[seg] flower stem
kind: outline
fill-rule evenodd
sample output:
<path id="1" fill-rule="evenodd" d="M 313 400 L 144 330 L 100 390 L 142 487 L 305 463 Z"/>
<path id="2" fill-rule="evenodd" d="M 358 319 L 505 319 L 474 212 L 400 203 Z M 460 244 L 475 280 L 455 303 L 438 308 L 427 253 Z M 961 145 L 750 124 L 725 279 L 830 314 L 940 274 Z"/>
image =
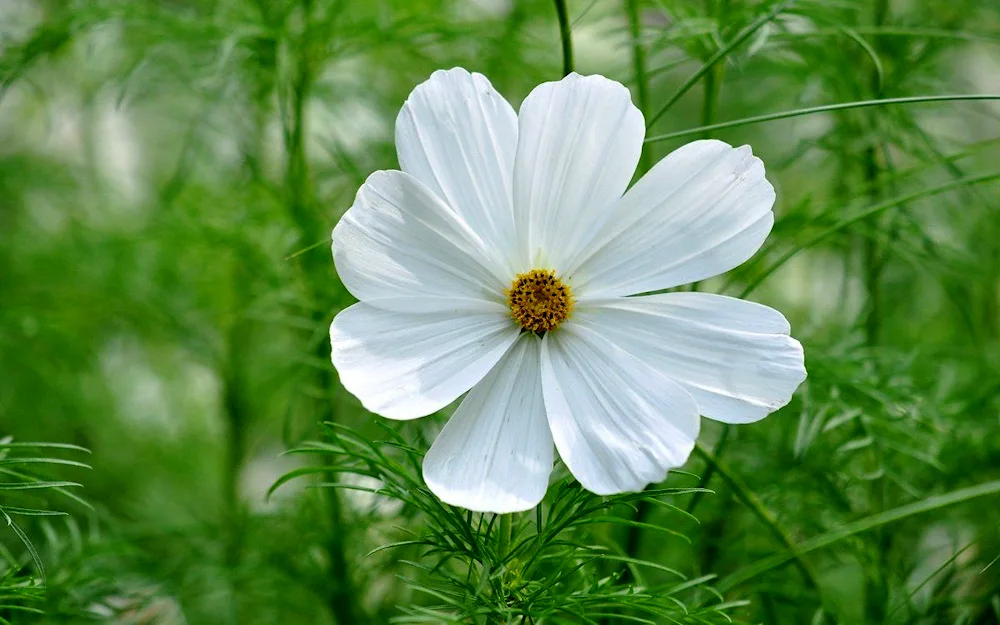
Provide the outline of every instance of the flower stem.
<path id="1" fill-rule="evenodd" d="M 878 344 L 881 325 L 880 289 L 883 260 L 877 234 L 873 232 L 865 240 L 863 253 L 864 257 L 865 282 L 868 299 L 868 308 L 864 323 L 866 344 L 870 346 Z M 876 203 L 882 199 L 879 181 L 881 170 L 879 159 L 880 147 L 878 143 L 874 143 L 865 150 L 863 169 L 864 181 L 869 190 L 870 203 Z M 872 94 L 876 100 L 883 96 L 882 76 L 878 67 L 873 67 L 870 79 Z M 875 7 L 874 24 L 875 28 L 881 27 L 888 15 L 888 0 L 877 0 Z M 877 216 L 870 223 L 873 230 L 879 230 L 879 220 Z M 878 125 L 878 115 L 871 115 L 872 126 Z M 877 53 L 879 46 L 879 39 L 875 36 L 873 46 Z"/>
<path id="2" fill-rule="evenodd" d="M 903 104 L 968 101 L 993 101 L 1000 100 L 1000 94 L 952 94 L 950 95 L 927 95 L 877 99 L 829 104 L 802 108 L 716 123 L 706 127 L 696 127 L 645 138 L 646 144 L 702 134 L 709 130 L 719 130 L 797 117 L 843 110 Z"/>
<path id="3" fill-rule="evenodd" d="M 642 42 L 642 24 L 639 6 L 639 0 L 627 0 L 626 5 L 632 48 L 632 56 L 634 77 L 636 84 L 637 105 L 644 116 L 649 112 L 649 96 L 648 79 L 646 67 L 647 52 Z M 641 176 L 651 169 L 652 159 L 649 145 L 644 142 L 642 148 L 637 175 Z"/>
<path id="4" fill-rule="evenodd" d="M 727 424 L 723 424 L 721 433 L 710 455 L 718 459 L 724 451 L 731 430 L 731 426 Z M 716 472 L 716 464 L 712 463 L 707 463 L 705 470 L 702 475 L 697 486 L 698 489 L 705 489 Z M 687 509 L 688 514 L 693 514 L 696 507 L 703 499 L 704 492 L 700 491 L 694 493 Z"/>
<path id="5" fill-rule="evenodd" d="M 305 142 L 308 121 L 307 108 L 314 80 L 315 70 L 312 57 L 317 47 L 313 44 L 309 21 L 312 15 L 313 0 L 300 0 L 306 18 L 303 32 L 295 43 L 297 54 L 286 99 L 281 99 L 285 146 L 287 156 L 285 176 L 288 209 L 298 229 L 302 240 L 311 241 L 318 232 L 327 230 L 315 216 L 312 187 Z M 353 590 L 343 533 L 346 525 L 338 491 L 328 487 L 324 493 L 329 525 L 325 547 L 331 580 L 327 602 L 330 610 L 339 625 L 367 622 Z M 301 258 L 308 297 L 313 301 L 313 323 L 319 326 L 329 324 L 328 314 L 329 306 L 324 303 L 324 289 L 331 270 L 328 259 L 321 261 L 322 255 L 306 255 Z M 318 374 L 317 384 L 325 393 L 319 407 L 318 422 L 334 421 L 336 417 L 334 407 L 335 379 L 330 368 L 324 368 Z M 315 345 L 315 356 L 324 360 L 329 357 L 329 343 L 320 342 Z M 325 478 L 327 482 L 336 482 L 337 476 L 332 470 Z"/>
<path id="6" fill-rule="evenodd" d="M 742 502 L 787 549 L 794 550 L 794 543 L 790 536 L 781 526 L 773 515 L 755 493 L 734 473 L 711 452 L 700 443 L 697 443 L 695 449 L 729 486 L 733 490 L 733 494 Z M 820 587 L 818 581 L 808 564 L 799 554 L 794 557 L 796 566 L 800 569 L 807 582 L 818 591 Z"/>
<path id="7" fill-rule="evenodd" d="M 944 493 L 926 497 L 921 500 L 856 520 L 803 541 L 786 551 L 768 556 L 720 580 L 715 587 L 723 593 L 762 574 L 811 552 L 827 547 L 847 538 L 917 515 L 963 503 L 981 497 L 996 495 L 1000 492 L 1000 479 Z"/>
<path id="8" fill-rule="evenodd" d="M 714 66 L 726 57 L 737 47 L 742 44 L 763 27 L 774 19 L 794 2 L 792 0 L 787 0 L 773 4 L 771 11 L 761 15 L 741 31 L 714 54 L 709 60 L 705 62 L 699 70 L 689 77 L 667 102 L 647 122 L 648 129 L 658 120 Z"/>
<path id="9" fill-rule="evenodd" d="M 499 519 L 498 536 L 498 560 L 503 561 L 509 551 L 512 532 L 512 514 L 502 514 Z"/>
<path id="10" fill-rule="evenodd" d="M 228 346 L 224 365 L 223 388 L 226 434 L 226 448 L 224 472 L 225 520 L 225 564 L 230 577 L 228 582 L 232 585 L 233 600 L 230 606 L 230 623 L 241 622 L 238 582 L 244 542 L 244 511 L 239 492 L 240 475 L 245 460 L 246 448 L 245 432 L 248 424 L 242 366 L 247 360 L 242 351 L 247 339 L 245 321 L 241 318 L 236 318 L 230 327 L 227 339 Z M 236 267 L 233 289 L 237 292 L 237 301 L 245 302 L 245 292 L 246 276 L 242 275 L 242 267 Z"/>
<path id="11" fill-rule="evenodd" d="M 882 272 L 885 262 L 886 250 L 882 249 L 878 232 L 885 227 L 880 215 L 876 215 L 870 222 L 870 231 L 863 242 L 865 285 L 868 298 L 868 307 L 864 322 L 865 343 L 870 347 L 877 345 L 880 340 L 882 316 Z M 891 534 L 875 527 L 873 540 L 877 546 L 879 565 L 872 570 L 869 589 L 866 595 L 866 611 L 872 622 L 884 622 L 885 612 L 890 600 L 888 582 L 883 574 L 887 565 L 885 558 L 891 547 Z M 883 170 L 882 161 L 888 158 L 888 151 L 879 136 L 879 116 L 872 114 L 870 118 L 873 142 L 865 151 L 863 165 L 864 182 L 869 190 L 870 203 L 876 203 L 883 199 L 881 179 Z M 880 513 L 886 509 L 886 497 L 885 478 L 873 480 L 871 494 L 871 509 Z M 883 78 L 879 65 L 874 65 L 871 70 L 869 82 L 873 98 L 882 98 L 884 89 Z M 874 28 L 879 29 L 889 17 L 889 0 L 876 0 L 874 11 Z M 883 465 L 879 444 L 873 444 L 869 450 L 873 467 L 876 471 Z M 882 41 L 876 34 L 872 39 L 872 47 L 877 56 L 881 51 Z"/>
<path id="12" fill-rule="evenodd" d="M 772 274 L 800 252 L 851 226 L 872 216 L 910 202 L 955 190 L 1000 179 L 1000 171 L 957 179 L 951 182 L 890 199 L 868 207 L 853 215 L 838 221 L 805 241 L 797 244 L 779 257 L 754 278 L 743 290 L 738 297 L 745 299 Z M 832 213 L 835 214 L 849 209 L 845 208 Z"/>
<path id="13" fill-rule="evenodd" d="M 571 29 L 567 9 L 566 0 L 555 0 L 555 5 L 559 23 L 560 36 L 562 44 L 563 76 L 567 75 L 574 71 L 573 47 L 572 46 Z"/>
<path id="14" fill-rule="evenodd" d="M 702 134 L 701 139 L 709 139 L 712 135 L 711 126 L 715 120 L 718 98 L 725 69 L 725 64 L 720 62 L 712 65 L 710 69 L 704 76 L 701 126 L 706 129 Z M 707 12 L 714 13 L 715 22 L 720 25 L 720 40 L 723 36 L 721 27 L 728 9 L 728 0 L 718 0 L 714 7 L 712 0 L 708 0 Z M 693 292 L 699 290 L 699 282 L 695 282 L 689 285 L 689 290 Z"/>
<path id="15" fill-rule="evenodd" d="M 706 72 L 703 79 L 704 87 L 701 122 L 702 127 L 706 128 L 702 135 L 703 140 L 711 137 L 711 131 L 710 126 L 714 123 L 720 89 L 725 68 L 725 64 L 720 62 L 711 66 L 710 70 Z M 718 0 L 714 12 L 715 22 L 721 26 L 725 22 L 725 18 L 728 8 L 728 0 Z"/>

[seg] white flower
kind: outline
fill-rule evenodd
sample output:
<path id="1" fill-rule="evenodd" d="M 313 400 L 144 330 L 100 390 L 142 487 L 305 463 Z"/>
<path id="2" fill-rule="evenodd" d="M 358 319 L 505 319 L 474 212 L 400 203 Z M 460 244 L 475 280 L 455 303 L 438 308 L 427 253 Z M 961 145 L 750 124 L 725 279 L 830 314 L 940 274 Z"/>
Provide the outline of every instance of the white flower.
<path id="1" fill-rule="evenodd" d="M 544 497 L 553 463 L 553 445 L 569 470 L 586 489 L 601 495 L 641 490 L 687 460 L 699 431 L 699 414 L 727 423 L 753 423 L 786 403 L 805 376 L 802 350 L 781 313 L 760 304 L 694 291 L 635 296 L 713 277 L 743 263 L 759 249 L 772 227 L 774 191 L 749 147 L 734 148 L 719 141 L 695 141 L 668 155 L 626 192 L 644 140 L 644 120 L 625 87 L 604 77 L 572 75 L 534 88 L 516 113 L 484 76 L 457 69 L 436 72 L 413 91 L 396 120 L 396 144 L 401 170 L 372 173 L 333 232 L 334 261 L 344 285 L 360 302 L 338 314 L 331 327 L 332 358 L 344 386 L 370 411 L 394 419 L 415 419 L 439 410 L 469 391 L 424 458 L 423 477 L 441 500 L 472 510 L 502 513 L 530 509 Z"/>

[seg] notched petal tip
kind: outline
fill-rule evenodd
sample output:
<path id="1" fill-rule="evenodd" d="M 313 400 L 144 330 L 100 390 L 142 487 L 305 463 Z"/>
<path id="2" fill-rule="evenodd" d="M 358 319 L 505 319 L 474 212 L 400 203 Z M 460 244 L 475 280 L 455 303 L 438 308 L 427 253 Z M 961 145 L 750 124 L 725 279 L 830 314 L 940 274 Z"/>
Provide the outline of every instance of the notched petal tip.
<path id="1" fill-rule="evenodd" d="M 445 75 L 458 75 L 467 76 L 474 75 L 476 72 L 471 72 L 467 69 L 461 66 L 454 66 L 450 68 L 444 68 L 438 69 L 431 73 L 431 77 Z"/>
<path id="2" fill-rule="evenodd" d="M 542 379 L 546 410 L 555 443 L 563 462 L 584 488 L 596 494 L 607 495 L 639 491 L 649 484 L 663 481 L 670 470 L 681 466 L 687 461 L 700 430 L 700 420 L 694 398 L 678 384 L 609 342 L 589 325 L 576 325 L 555 336 L 546 335 L 542 354 Z"/>
<path id="3" fill-rule="evenodd" d="M 572 74 L 561 80 L 543 83 L 535 87 L 522 102 L 518 113 L 519 135 L 513 173 L 513 212 L 520 234 L 520 265 L 526 270 L 543 258 L 548 265 L 569 271 L 577 258 L 585 256 L 596 234 L 603 231 L 608 221 L 608 209 L 625 193 L 640 158 L 645 131 L 642 113 L 633 103 L 628 89 L 616 82 L 599 75 L 584 76 Z"/>
<path id="4" fill-rule="evenodd" d="M 577 322 L 599 331 L 613 343 L 680 385 L 691 394 L 701 415 L 721 422 L 739 424 L 756 422 L 787 404 L 806 375 L 803 345 L 789 335 L 790 325 L 780 312 L 762 304 L 720 295 L 691 292 L 679 292 L 613 300 L 577 315 Z"/>
<path id="5" fill-rule="evenodd" d="M 459 92 L 470 83 L 474 85 L 479 95 L 489 98 L 503 98 L 495 90 L 487 77 L 479 72 L 471 72 L 464 67 L 456 66 L 448 69 L 438 69 L 432 72 L 428 78 L 414 87 L 408 95 L 397 117 L 396 129 L 400 127 L 400 121 L 406 116 L 415 114 L 414 107 L 419 106 L 418 100 L 425 97 L 438 98 L 450 92 Z"/>
<path id="6" fill-rule="evenodd" d="M 456 66 L 451 68 L 434 70 L 427 79 L 416 85 L 407 98 L 407 102 L 416 94 L 422 91 L 435 83 L 443 81 L 452 78 L 460 77 L 465 78 L 474 75 L 466 69 L 460 66 Z"/>
<path id="7" fill-rule="evenodd" d="M 594 91 L 599 90 L 607 90 L 609 96 L 623 96 L 632 104 L 631 91 L 623 84 L 600 74 L 580 74 L 576 72 L 572 72 L 560 79 L 541 83 L 531 90 L 526 100 L 533 94 L 553 90 L 557 92 L 568 89 L 573 90 L 582 89 Z"/>
<path id="8" fill-rule="evenodd" d="M 423 478 L 429 490 L 440 500 L 446 504 L 474 512 L 498 514 L 507 514 L 527 511 L 536 507 L 544 497 L 544 493 L 536 499 L 510 499 L 491 497 L 483 497 L 476 493 L 452 490 L 442 483 L 428 477 L 427 472 L 423 471 Z"/>
<path id="9" fill-rule="evenodd" d="M 493 270 L 505 272 L 503 253 L 513 248 L 514 226 L 511 210 L 511 181 L 518 134 L 516 112 L 484 75 L 457 68 L 439 70 L 413 89 L 396 118 L 395 143 L 400 169 L 414 177 L 433 193 L 485 243 L 485 252 Z"/>
<path id="10" fill-rule="evenodd" d="M 805 361 L 804 348 L 800 341 L 786 333 L 789 341 L 789 352 L 794 360 L 795 364 L 793 368 L 797 371 L 798 375 L 793 379 L 797 380 L 794 387 L 789 395 L 789 401 L 800 384 L 806 380 L 808 376 L 807 369 L 805 365 Z"/>
<path id="11" fill-rule="evenodd" d="M 763 163 L 747 146 L 735 148 L 722 141 L 712 139 L 691 142 L 670 153 L 630 188 L 624 196 L 611 207 L 607 226 L 572 270 L 578 285 L 596 296 L 624 296 L 665 289 L 719 275 L 743 263 L 758 251 L 769 233 L 773 218 L 772 208 L 776 197 L 774 188 L 766 178 Z"/>
<path id="12" fill-rule="evenodd" d="M 684 455 L 685 461 L 662 466 L 659 468 L 663 471 L 658 474 L 649 474 L 641 478 L 636 478 L 631 482 L 627 482 L 626 478 L 621 480 L 617 486 L 609 487 L 605 484 L 598 482 L 578 480 L 583 488 L 596 495 L 605 497 L 642 492 L 649 487 L 667 481 L 671 471 L 681 469 L 695 449 L 695 440 L 691 440 L 688 446 L 680 445 L 678 446 Z"/>
<path id="13" fill-rule="evenodd" d="M 742 402 L 741 409 L 726 413 L 705 414 L 706 418 L 725 423 L 741 425 L 755 423 L 762 420 L 788 405 L 794 397 L 797 390 L 808 376 L 804 361 L 804 349 L 800 342 L 786 333 L 780 336 L 785 344 L 780 362 L 772 362 L 762 366 L 767 371 L 770 378 L 775 382 L 770 396 L 759 397 L 734 395 L 734 399 Z"/>
<path id="14" fill-rule="evenodd" d="M 518 342 L 468 394 L 445 425 L 424 457 L 422 468 L 424 479 L 431 491 L 444 502 L 478 512 L 507 513 L 531 509 L 544 497 L 553 463 L 553 442 L 545 415 L 539 372 L 538 340 L 528 335 L 520 335 Z"/>

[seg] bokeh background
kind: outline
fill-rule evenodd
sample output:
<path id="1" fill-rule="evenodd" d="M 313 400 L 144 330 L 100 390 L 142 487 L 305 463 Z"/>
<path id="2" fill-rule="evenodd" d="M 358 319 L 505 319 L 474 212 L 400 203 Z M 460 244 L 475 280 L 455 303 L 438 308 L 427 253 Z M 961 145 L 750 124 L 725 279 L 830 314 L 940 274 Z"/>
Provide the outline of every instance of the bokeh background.
<path id="1" fill-rule="evenodd" d="M 24 591 L 0 602 L 0 618 L 15 623 L 386 623 L 406 607 L 436 602 L 404 579 L 425 576 L 392 550 L 366 555 L 425 522 L 420 515 L 387 498 L 345 490 L 337 498 L 305 476 L 266 494 L 279 477 L 304 463 L 281 452 L 324 436 L 317 424 L 332 420 L 374 438 L 383 430 L 339 385 L 329 361 L 328 324 L 352 300 L 335 277 L 328 244 L 330 231 L 369 172 L 396 167 L 392 123 L 407 93 L 435 69 L 459 65 L 485 74 L 516 107 L 534 85 L 563 75 L 556 6 L 543 0 L 0 0 L 0 438 L 0 458 L 40 454 L 93 466 L 15 465 L 35 476 L 83 484 L 66 490 L 88 502 L 90 508 L 54 489 L 0 491 L 0 506 L 67 511 L 68 517 L 14 516 L 45 564 L 47 591 L 36 589 L 37 571 L 19 537 L 0 523 L 0 577 Z M 1000 100 L 946 99 L 826 111 L 701 131 L 702 126 L 831 104 L 916 96 L 1000 94 L 1000 4 L 992 0 L 569 0 L 576 71 L 603 74 L 627 84 L 650 120 L 708 60 L 724 52 L 652 126 L 648 136 L 695 131 L 647 144 L 652 162 L 692 138 L 709 137 L 754 146 L 778 192 L 775 230 L 762 252 L 742 268 L 697 288 L 752 298 L 783 310 L 805 347 L 809 378 L 790 405 L 758 424 L 727 430 L 707 422 L 701 439 L 719 462 L 696 456 L 667 485 L 708 487 L 715 493 L 677 498 L 700 522 L 662 507 L 641 508 L 642 520 L 688 536 L 594 525 L 586 539 L 674 568 L 693 579 L 715 573 L 721 580 L 814 537 L 850 529 L 792 564 L 722 586 L 733 620 L 750 623 L 999 623 L 1000 614 L 1000 507 L 1000 497 L 961 490 L 1000 481 Z M 400 430 L 418 446 L 434 435 L 440 415 Z M 10 441 L 67 443 L 91 450 L 16 448 Z M 22 481 L 13 465 L 0 464 L 0 483 Z M 850 530 L 858 519 L 876 519 L 870 529 Z"/>

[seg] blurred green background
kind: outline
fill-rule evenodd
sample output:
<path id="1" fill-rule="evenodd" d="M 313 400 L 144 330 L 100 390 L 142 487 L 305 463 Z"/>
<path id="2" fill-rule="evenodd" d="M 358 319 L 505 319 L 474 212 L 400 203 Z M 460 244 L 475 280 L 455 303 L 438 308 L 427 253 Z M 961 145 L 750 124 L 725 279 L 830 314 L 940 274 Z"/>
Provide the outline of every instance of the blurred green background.
<path id="1" fill-rule="evenodd" d="M 53 452 L 94 467 L 42 466 L 36 475 L 81 483 L 90 509 L 52 490 L 0 493 L 0 504 L 69 511 L 71 516 L 17 518 L 46 565 L 48 591 L 26 602 L 45 614 L 0 607 L 9 622 L 222 623 L 385 623 L 407 605 L 435 602 L 400 578 L 418 576 L 393 550 L 365 556 L 425 521 L 388 499 L 347 491 L 338 498 L 300 478 L 266 496 L 269 486 L 303 461 L 281 452 L 321 435 L 317 423 L 332 420 L 378 437 L 376 420 L 339 386 L 329 360 L 328 326 L 335 312 L 353 302 L 333 273 L 328 234 L 369 172 L 396 167 L 392 123 L 408 92 L 435 69 L 458 65 L 486 74 L 515 107 L 535 84 L 561 77 L 562 59 L 555 5 L 542 0 L 0 0 L 0 438 L 77 444 L 91 450 Z M 718 454 L 721 471 L 695 456 L 667 485 L 696 486 L 703 475 L 714 494 L 679 499 L 700 521 L 644 507 L 642 519 L 686 534 L 689 542 L 653 531 L 596 530 L 587 538 L 697 576 L 734 574 L 800 541 L 912 504 L 928 510 L 854 533 L 808 554 L 805 567 L 784 566 L 723 589 L 737 623 L 999 623 L 1000 497 L 940 499 L 943 494 L 1000 479 L 1000 100 L 945 100 L 827 111 L 691 133 L 647 144 L 654 161 L 688 140 L 709 136 L 754 147 L 778 192 L 775 230 L 761 254 L 731 274 L 699 285 L 703 290 L 748 296 L 784 311 L 805 348 L 809 378 L 790 405 L 759 424 L 726 430 L 707 421 L 701 439 Z M 802 0 L 792 3 L 743 0 L 572 0 L 568 3 L 577 72 L 603 74 L 627 84 L 649 120 L 714 56 L 720 57 L 649 130 L 650 137 L 746 118 L 837 103 L 931 95 L 1000 94 L 1000 4 L 993 0 Z M 0 580 L 22 584 L 33 569 L 21 540 L 0 525 Z M 410 441 L 432 435 L 440 416 L 404 428 Z"/>

